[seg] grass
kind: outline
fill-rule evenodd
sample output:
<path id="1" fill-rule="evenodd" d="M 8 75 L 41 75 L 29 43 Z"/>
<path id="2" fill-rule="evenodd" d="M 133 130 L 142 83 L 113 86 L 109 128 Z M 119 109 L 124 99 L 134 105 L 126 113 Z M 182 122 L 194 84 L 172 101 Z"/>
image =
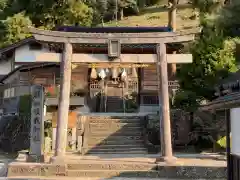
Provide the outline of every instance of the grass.
<path id="1" fill-rule="evenodd" d="M 119 27 L 126 26 L 130 27 L 143 26 L 152 27 L 163 26 L 167 26 L 168 22 L 168 12 L 167 8 L 162 5 L 158 5 L 160 6 L 154 6 L 143 9 L 138 16 L 133 16 L 125 17 L 124 19 L 117 22 L 117 26 L 121 26 Z M 193 29 L 199 26 L 198 19 L 194 19 L 193 16 L 193 9 L 190 5 L 186 4 L 183 4 L 178 6 L 177 15 L 177 30 L 182 30 Z M 105 26 L 116 26 L 116 22 L 112 20 L 112 22 L 105 23 Z"/>

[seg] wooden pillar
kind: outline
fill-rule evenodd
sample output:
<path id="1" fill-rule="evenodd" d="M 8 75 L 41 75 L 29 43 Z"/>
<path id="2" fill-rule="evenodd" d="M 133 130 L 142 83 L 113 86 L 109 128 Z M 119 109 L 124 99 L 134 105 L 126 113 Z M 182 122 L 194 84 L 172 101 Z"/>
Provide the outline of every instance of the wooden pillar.
<path id="1" fill-rule="evenodd" d="M 55 156 L 52 161 L 58 162 L 62 162 L 63 159 L 65 155 L 66 149 L 67 136 L 68 120 L 69 109 L 70 97 L 70 91 L 71 71 L 72 50 L 72 44 L 68 43 L 64 43 L 64 49 L 61 63 L 60 68 L 60 89 L 59 98 L 58 111 L 57 122 L 56 143 Z"/>
<path id="2" fill-rule="evenodd" d="M 156 160 L 158 161 L 164 161 L 168 163 L 172 163 L 175 159 L 175 157 L 173 157 L 172 146 L 171 129 L 170 114 L 169 99 L 168 82 L 167 61 L 166 44 L 162 43 L 158 45 L 157 46 L 158 66 L 160 74 L 160 85 L 161 89 L 159 89 L 160 91 L 161 100 L 160 119 L 160 127 L 161 145 L 162 157 Z"/>
<path id="3" fill-rule="evenodd" d="M 171 27 L 173 32 L 176 32 L 177 26 L 176 18 L 177 14 L 176 15 L 177 11 L 177 0 L 169 0 L 169 4 L 170 8 L 168 12 L 168 27 Z M 176 65 L 177 64 L 174 63 L 170 64 L 170 73 L 168 74 L 172 75 L 170 77 L 172 81 L 175 77 L 176 71 Z M 177 52 L 173 52 L 174 55 Z"/>

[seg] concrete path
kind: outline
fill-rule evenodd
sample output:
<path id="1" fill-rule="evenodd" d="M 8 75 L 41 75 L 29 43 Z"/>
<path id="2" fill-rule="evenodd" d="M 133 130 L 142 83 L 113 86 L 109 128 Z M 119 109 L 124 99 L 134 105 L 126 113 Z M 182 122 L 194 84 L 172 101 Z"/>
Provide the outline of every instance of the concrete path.
<path id="1" fill-rule="evenodd" d="M 14 161 L 15 159 L 15 157 L 11 157 L 11 156 L 0 151 L 0 180 L 5 179 L 6 179 L 8 166 L 9 163 Z"/>
<path id="2" fill-rule="evenodd" d="M 73 179 L 76 180 L 180 180 L 178 179 L 173 179 L 157 178 L 121 178 L 115 177 L 113 178 L 104 179 L 94 178 L 75 178 Z M 57 177 L 59 178 L 32 178 L 28 179 L 16 178 L 8 178 L 7 180 L 72 180 L 73 178 L 61 178 Z M 226 180 L 224 179 L 210 179 L 213 180 Z M 208 179 L 195 179 L 198 180 L 210 180 Z M 6 180 L 6 179 L 7 178 L 2 179 L 1 177 L 0 180 Z M 191 180 L 189 179 L 180 179 L 183 180 Z"/>

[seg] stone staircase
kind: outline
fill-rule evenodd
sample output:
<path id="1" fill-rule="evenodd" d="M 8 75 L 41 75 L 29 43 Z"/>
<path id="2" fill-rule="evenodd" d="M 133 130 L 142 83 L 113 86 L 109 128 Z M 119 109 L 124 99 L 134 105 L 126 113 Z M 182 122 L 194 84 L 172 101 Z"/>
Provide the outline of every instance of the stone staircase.
<path id="1" fill-rule="evenodd" d="M 47 180 L 54 179 L 68 179 L 72 178 L 77 179 L 101 180 L 106 179 L 117 179 L 121 180 L 130 178 L 139 179 L 176 179 L 225 179 L 226 177 L 226 166 L 206 166 L 185 165 L 180 161 L 177 163 L 170 165 L 163 163 L 156 164 L 154 159 L 146 158 L 145 154 L 147 151 L 144 146 L 144 117 L 133 116 L 125 115 L 121 116 L 99 115 L 92 115 L 85 118 L 84 143 L 84 149 L 85 154 L 104 154 L 105 158 L 98 156 L 91 156 L 69 155 L 65 157 L 66 159 L 61 163 L 56 164 L 38 163 L 14 162 L 8 164 L 8 168 L 7 177 L 13 179 L 43 179 Z M 124 154 L 131 154 L 128 157 Z"/>
<path id="2" fill-rule="evenodd" d="M 85 131 L 83 149 L 84 154 L 146 154 L 147 150 L 144 146 L 144 117 L 130 116 L 89 116 L 88 119 L 87 128 Z"/>
<path id="3" fill-rule="evenodd" d="M 106 97 L 107 99 L 107 104 L 106 111 L 109 112 L 123 112 L 123 107 L 124 109 L 123 104 L 123 99 L 118 96 L 110 96 Z"/>

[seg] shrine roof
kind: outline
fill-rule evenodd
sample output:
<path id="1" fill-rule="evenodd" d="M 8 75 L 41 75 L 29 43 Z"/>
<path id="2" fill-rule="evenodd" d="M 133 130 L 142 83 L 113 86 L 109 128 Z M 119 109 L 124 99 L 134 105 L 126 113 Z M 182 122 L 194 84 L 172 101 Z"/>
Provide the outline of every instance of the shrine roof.
<path id="1" fill-rule="evenodd" d="M 73 32 L 91 33 L 142 33 L 159 32 L 172 32 L 172 29 L 168 27 L 90 27 L 72 26 L 62 26 L 55 28 L 56 31 Z"/>
<path id="2" fill-rule="evenodd" d="M 214 109 L 223 109 L 229 107 L 233 107 L 240 106 L 240 92 L 233 92 L 228 94 L 227 94 L 223 96 L 221 96 L 217 98 L 212 101 L 207 103 L 207 104 L 202 106 L 201 109 L 205 110 Z"/>
<path id="3" fill-rule="evenodd" d="M 13 74 L 19 71 L 27 71 L 37 68 L 43 68 L 55 66 L 59 66 L 59 64 L 57 63 L 51 63 L 41 62 L 39 63 L 30 63 L 23 65 L 21 65 L 16 68 L 12 71 L 5 75 L 0 78 L 0 83 L 4 84 L 3 83 L 4 79 L 5 80 Z"/>

